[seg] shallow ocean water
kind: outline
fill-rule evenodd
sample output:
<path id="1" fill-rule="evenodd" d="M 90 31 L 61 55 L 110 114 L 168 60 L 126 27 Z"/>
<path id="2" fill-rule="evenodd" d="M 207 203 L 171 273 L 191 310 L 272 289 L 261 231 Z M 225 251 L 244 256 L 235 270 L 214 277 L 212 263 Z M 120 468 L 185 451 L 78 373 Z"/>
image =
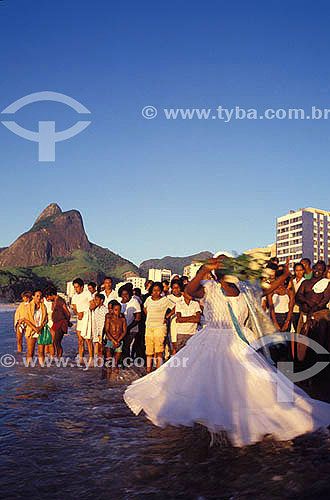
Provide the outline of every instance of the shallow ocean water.
<path id="1" fill-rule="evenodd" d="M 155 428 L 144 417 L 136 418 L 126 406 L 122 397 L 126 385 L 138 375 L 132 370 L 121 371 L 121 377 L 125 380 L 110 382 L 101 379 L 101 369 L 72 366 L 40 368 L 37 364 L 34 368 L 24 367 L 23 355 L 17 354 L 15 336 L 12 328 L 14 311 L 10 306 L 2 306 L 0 312 L 0 333 L 1 343 L 0 356 L 11 354 L 3 361 L 9 364 L 15 358 L 14 366 L 0 368 L 0 412 L 1 424 L 0 457 L 2 497 L 9 499 L 14 498 L 56 499 L 87 498 L 99 499 L 108 498 L 161 498 L 161 491 L 148 480 L 146 485 L 141 485 L 141 479 L 154 475 L 153 465 L 160 472 L 159 466 L 166 465 L 162 457 L 163 446 L 173 446 L 169 432 Z M 77 352 L 76 335 L 72 332 L 63 339 L 64 357 L 70 357 L 70 364 L 74 365 Z M 174 434 L 180 433 L 180 429 L 175 429 Z"/>
<path id="2" fill-rule="evenodd" d="M 200 425 L 193 429 L 156 428 L 143 416 L 135 417 L 126 406 L 122 397 L 126 385 L 138 375 L 132 369 L 121 372 L 123 380 L 110 383 L 101 379 L 101 368 L 70 367 L 25 368 L 21 355 L 16 354 L 16 341 L 13 329 L 13 308 L 0 307 L 0 357 L 7 353 L 15 357 L 14 367 L 0 367 L 0 469 L 1 497 L 8 499 L 112 499 L 244 499 L 297 498 L 297 492 L 306 490 L 308 483 L 305 467 L 306 449 L 315 448 L 315 457 L 321 457 L 321 479 L 326 473 L 330 478 L 329 437 L 312 436 L 293 443 L 276 443 L 269 439 L 255 446 L 239 450 L 223 444 L 209 448 L 209 434 Z M 64 355 L 69 357 L 73 366 L 77 350 L 76 336 L 72 332 L 63 339 Z M 296 471 L 294 480 L 289 474 L 292 460 L 302 467 Z M 310 475 L 311 486 L 315 487 L 315 476 Z M 318 496 L 322 499 L 322 484 Z"/>

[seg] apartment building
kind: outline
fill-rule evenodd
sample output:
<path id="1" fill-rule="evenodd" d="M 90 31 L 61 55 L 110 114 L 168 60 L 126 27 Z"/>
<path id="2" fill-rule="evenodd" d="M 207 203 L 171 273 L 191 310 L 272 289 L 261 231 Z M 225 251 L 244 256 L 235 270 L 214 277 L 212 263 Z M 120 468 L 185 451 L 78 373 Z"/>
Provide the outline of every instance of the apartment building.
<path id="1" fill-rule="evenodd" d="M 277 219 L 276 240 L 276 251 L 281 265 L 286 261 L 287 256 L 290 256 L 290 267 L 293 268 L 294 263 L 299 262 L 303 257 L 311 259 L 312 265 L 319 260 L 324 260 L 327 264 L 330 253 L 330 212 L 310 207 L 291 212 Z"/>
<path id="2" fill-rule="evenodd" d="M 144 292 L 145 294 L 145 285 L 146 279 L 141 277 L 135 276 L 129 276 L 126 281 L 132 283 L 134 289 L 135 288 L 140 288 L 143 294 Z"/>
<path id="3" fill-rule="evenodd" d="M 171 281 L 172 272 L 171 270 L 163 269 L 149 269 L 148 275 L 148 279 L 154 281 L 161 282 L 165 280 Z"/>

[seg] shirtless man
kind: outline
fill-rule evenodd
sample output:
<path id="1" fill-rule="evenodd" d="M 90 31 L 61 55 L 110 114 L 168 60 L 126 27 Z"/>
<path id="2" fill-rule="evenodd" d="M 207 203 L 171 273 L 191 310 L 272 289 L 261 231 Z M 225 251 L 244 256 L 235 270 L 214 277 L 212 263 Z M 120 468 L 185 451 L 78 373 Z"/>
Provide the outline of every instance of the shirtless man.
<path id="1" fill-rule="evenodd" d="M 112 371 L 112 364 L 114 369 L 112 373 L 116 376 L 118 372 L 117 365 L 122 352 L 123 344 L 123 339 L 126 334 L 126 319 L 121 314 L 121 306 L 118 301 L 115 305 L 113 302 L 111 313 L 110 312 L 106 314 L 105 323 L 105 331 L 107 339 L 105 346 L 106 357 L 107 361 L 106 366 L 107 379 L 110 379 Z M 113 362 L 111 361 L 113 356 Z"/>
<path id="2" fill-rule="evenodd" d="M 325 278 L 326 264 L 322 261 L 318 261 L 313 267 L 313 273 L 312 278 L 304 281 L 301 285 L 296 295 L 296 302 L 300 307 L 301 313 L 298 326 L 298 333 L 302 330 L 303 326 L 306 325 L 306 332 L 308 328 L 308 336 L 312 338 L 328 349 L 329 347 L 329 334 L 330 328 L 329 315 L 329 311 L 326 306 L 330 300 L 330 280 Z"/>

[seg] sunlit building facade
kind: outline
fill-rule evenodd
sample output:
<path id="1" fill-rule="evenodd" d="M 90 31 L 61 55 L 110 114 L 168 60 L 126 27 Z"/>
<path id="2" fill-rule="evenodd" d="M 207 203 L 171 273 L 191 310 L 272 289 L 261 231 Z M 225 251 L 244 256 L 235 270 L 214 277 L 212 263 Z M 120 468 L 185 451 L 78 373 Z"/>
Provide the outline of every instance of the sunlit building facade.
<path id="1" fill-rule="evenodd" d="M 287 257 L 290 256 L 290 266 L 292 270 L 294 264 L 304 258 L 309 258 L 313 264 L 319 260 L 324 260 L 327 264 L 330 251 L 330 212 L 309 207 L 309 208 L 293 211 L 277 219 L 276 240 L 276 250 L 280 264 L 285 263 Z"/>
<path id="2" fill-rule="evenodd" d="M 183 271 L 184 276 L 187 276 L 189 281 L 193 279 L 196 275 L 199 268 L 201 267 L 202 263 L 192 262 L 191 264 L 185 267 L 184 268 L 184 273 Z"/>
<path id="3" fill-rule="evenodd" d="M 252 249 L 246 250 L 244 253 L 248 255 L 251 255 L 256 253 L 263 254 L 265 259 L 269 260 L 271 258 L 276 256 L 276 243 L 274 243 L 265 247 L 260 247 Z"/>
<path id="4" fill-rule="evenodd" d="M 127 282 L 133 283 L 132 284 L 134 289 L 135 288 L 140 288 L 143 293 L 145 292 L 145 283 L 146 279 L 141 277 L 135 276 L 131 276 L 127 278 Z"/>
<path id="5" fill-rule="evenodd" d="M 161 282 L 165 280 L 166 280 L 170 281 L 172 273 L 172 271 L 171 270 L 163 269 L 149 269 L 148 275 L 148 279 L 154 281 Z"/>

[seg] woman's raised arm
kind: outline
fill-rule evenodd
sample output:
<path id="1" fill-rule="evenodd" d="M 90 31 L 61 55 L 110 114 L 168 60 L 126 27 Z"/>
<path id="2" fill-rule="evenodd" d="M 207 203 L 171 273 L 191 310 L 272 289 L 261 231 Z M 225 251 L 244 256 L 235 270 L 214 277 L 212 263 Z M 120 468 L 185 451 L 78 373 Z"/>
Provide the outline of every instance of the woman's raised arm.
<path id="1" fill-rule="evenodd" d="M 285 264 L 284 273 L 270 284 L 269 288 L 263 290 L 263 296 L 267 296 L 271 294 L 281 285 L 285 282 L 287 278 L 291 276 L 291 274 L 289 268 L 290 259 L 288 256 Z"/>
<path id="2" fill-rule="evenodd" d="M 194 278 L 187 284 L 186 289 L 187 293 L 193 297 L 198 298 L 203 298 L 204 294 L 204 290 L 202 284 L 201 286 L 201 281 L 205 279 L 209 272 L 222 266 L 221 258 L 214 258 L 209 260 L 207 264 L 203 265 L 202 269 L 198 272 Z"/>

